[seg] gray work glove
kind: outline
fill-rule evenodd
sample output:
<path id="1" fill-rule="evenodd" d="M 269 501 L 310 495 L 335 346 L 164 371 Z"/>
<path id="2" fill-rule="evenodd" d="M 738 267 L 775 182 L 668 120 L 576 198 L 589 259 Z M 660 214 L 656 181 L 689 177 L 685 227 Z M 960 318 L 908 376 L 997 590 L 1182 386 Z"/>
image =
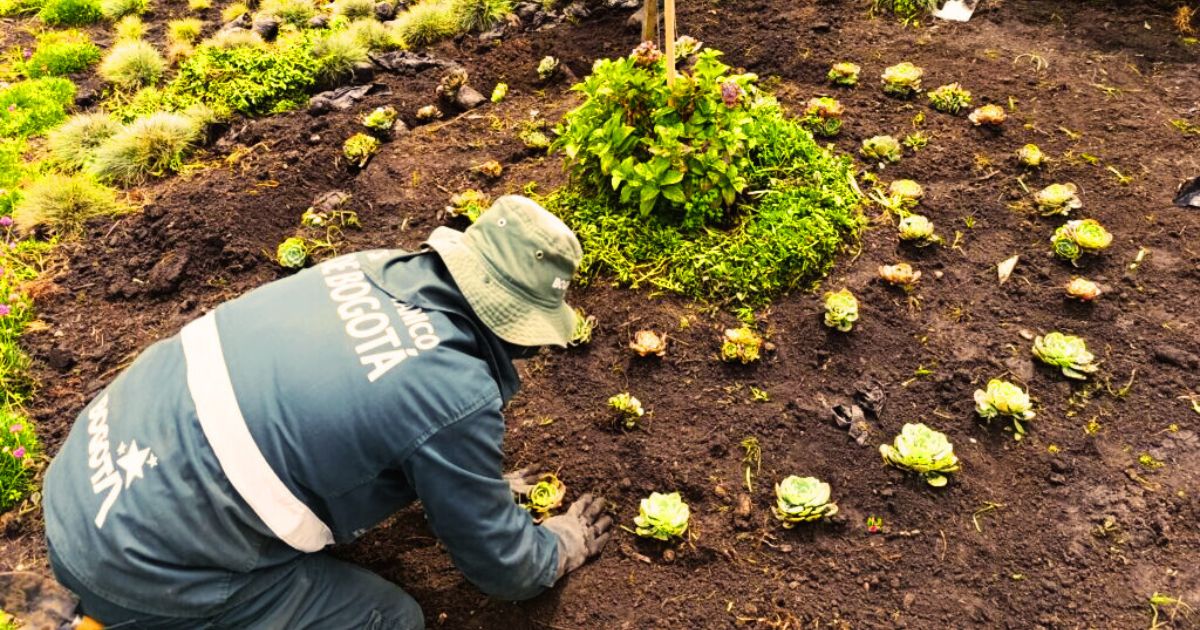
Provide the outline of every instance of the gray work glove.
<path id="1" fill-rule="evenodd" d="M 539 466 L 531 465 L 515 471 L 504 474 L 503 478 L 509 483 L 512 494 L 525 496 L 545 473 L 541 470 Z"/>
<path id="2" fill-rule="evenodd" d="M 586 494 L 572 504 L 566 513 L 550 518 L 543 522 L 542 526 L 556 534 L 558 541 L 558 563 L 556 579 L 576 569 L 589 559 L 599 554 L 610 538 L 612 522 L 611 516 L 603 515 L 605 499 Z"/>

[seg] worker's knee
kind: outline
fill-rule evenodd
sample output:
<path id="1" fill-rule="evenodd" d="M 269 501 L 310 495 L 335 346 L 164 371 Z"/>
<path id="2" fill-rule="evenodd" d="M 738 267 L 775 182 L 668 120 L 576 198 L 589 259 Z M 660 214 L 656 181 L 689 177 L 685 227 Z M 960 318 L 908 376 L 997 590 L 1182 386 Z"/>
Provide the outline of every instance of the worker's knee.
<path id="1" fill-rule="evenodd" d="M 368 630 L 425 630 L 424 617 L 420 607 L 414 599 L 406 593 L 398 591 L 399 595 L 392 600 L 371 611 L 367 626 Z"/>

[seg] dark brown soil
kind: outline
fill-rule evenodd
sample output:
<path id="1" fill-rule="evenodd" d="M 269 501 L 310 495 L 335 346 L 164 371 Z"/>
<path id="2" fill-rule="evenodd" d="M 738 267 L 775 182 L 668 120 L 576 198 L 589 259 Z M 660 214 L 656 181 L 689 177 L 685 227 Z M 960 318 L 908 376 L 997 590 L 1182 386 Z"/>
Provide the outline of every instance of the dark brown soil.
<path id="1" fill-rule="evenodd" d="M 601 557 L 540 598 L 519 605 L 489 600 L 464 581 L 412 508 L 340 553 L 404 585 L 423 605 L 430 624 L 456 628 L 1139 628 L 1150 626 L 1149 595 L 1159 591 L 1200 606 L 1199 418 L 1181 397 L 1199 391 L 1200 344 L 1193 301 L 1200 290 L 1200 214 L 1169 205 L 1176 184 L 1200 173 L 1200 139 L 1172 129 L 1170 119 L 1200 120 L 1198 49 L 1180 44 L 1165 10 L 1141 3 L 988 2 L 970 23 L 913 29 L 866 16 L 859 3 L 754 1 L 681 5 L 680 29 L 727 53 L 728 62 L 777 80 L 779 98 L 796 110 L 812 95 L 833 93 L 846 103 L 849 118 L 837 148 L 852 152 L 865 136 L 910 133 L 915 113 L 924 112 L 931 145 L 879 174 L 882 180 L 910 177 L 927 186 L 925 207 L 948 246 L 919 251 L 897 246 L 893 227 L 878 221 L 825 285 L 852 287 L 862 303 L 862 319 L 850 335 L 831 333 L 821 325 L 819 296 L 801 293 L 781 298 L 761 319 L 776 349 L 756 367 L 730 367 L 715 360 L 720 332 L 733 318 L 678 300 L 593 283 L 573 297 L 601 322 L 591 347 L 543 355 L 523 366 L 524 390 L 508 411 L 510 463 L 541 462 L 560 471 L 572 497 L 595 491 L 611 499 L 618 522 L 630 527 L 640 498 L 652 491 L 680 491 L 693 508 L 693 540 L 672 550 L 620 531 Z M 94 228 L 84 242 L 65 246 L 37 301 L 46 330 L 26 336 L 42 387 L 32 412 L 51 453 L 84 403 L 141 349 L 219 302 L 282 275 L 269 256 L 316 194 L 336 188 L 351 192 L 364 229 L 347 233 L 342 249 L 415 245 L 437 224 L 450 193 L 474 186 L 498 195 L 536 181 L 543 192 L 563 183 L 560 162 L 526 153 L 515 133 L 532 108 L 553 119 L 574 102 L 563 85 L 539 87 L 533 68 L 544 54 L 555 54 L 581 77 L 595 58 L 622 54 L 637 43 L 622 14 L 607 14 L 567 27 L 515 37 L 492 49 L 445 43 L 435 54 L 464 62 L 481 91 L 503 78 L 514 87 L 510 100 L 399 136 L 360 174 L 337 162 L 340 146 L 362 111 L 389 102 L 407 114 L 432 100 L 437 75 L 379 78 L 390 89 L 352 110 L 315 119 L 302 112 L 235 125 L 208 157 L 212 168 L 145 188 L 146 210 Z M 1055 181 L 1077 183 L 1085 204 L 1081 216 L 1098 218 L 1117 236 L 1112 249 L 1074 269 L 1048 255 L 1049 237 L 1058 223 L 1010 207 L 1027 197 L 1011 154 L 1034 141 L 1055 159 L 1044 172 L 1022 177 L 1031 191 Z M 978 131 L 965 120 L 883 96 L 875 84 L 883 67 L 904 59 L 925 67 L 927 88 L 958 80 L 982 101 L 1016 106 L 1002 134 Z M 946 431 L 964 462 L 948 488 L 933 489 L 881 464 L 875 447 L 916 420 Z M 815 475 L 831 483 L 843 517 L 833 524 L 784 531 L 771 518 L 772 483 L 789 474 Z M 1026 383 L 1040 404 L 1026 440 L 980 423 L 973 411 L 973 390 L 1001 375 Z M 1095 384 L 1075 384 L 1030 360 L 1031 336 L 1053 330 L 1082 334 L 1104 364 Z M 888 398 L 867 446 L 859 446 L 829 421 L 828 410 L 864 379 L 880 383 Z M 43 565 L 37 512 L 7 520 L 0 568 Z M 606 428 L 606 397 L 628 389 L 651 410 L 646 429 L 623 434 Z M 741 441 L 753 435 L 763 446 L 750 519 L 733 516 L 743 482 Z M 876 266 L 910 260 L 926 274 L 912 296 L 879 285 Z M 638 327 L 668 331 L 672 344 L 665 359 L 636 359 L 624 346 Z M 854 91 L 830 90 L 822 80 L 829 64 L 843 59 L 861 63 L 865 83 Z M 1108 292 L 1093 306 L 1068 303 L 1061 288 L 1075 272 L 1099 281 Z M 501 180 L 486 183 L 469 168 L 490 158 L 506 164 Z M 1009 283 L 997 286 L 995 263 L 1020 252 L 1022 259 Z M 886 531 L 870 535 L 863 522 L 882 516 Z M 1165 462 L 1155 471 L 1138 464 L 1143 453 Z M 769 392 L 770 402 L 752 402 L 751 386 Z M 1189 627 L 1183 613 L 1169 622 L 1160 627 Z"/>

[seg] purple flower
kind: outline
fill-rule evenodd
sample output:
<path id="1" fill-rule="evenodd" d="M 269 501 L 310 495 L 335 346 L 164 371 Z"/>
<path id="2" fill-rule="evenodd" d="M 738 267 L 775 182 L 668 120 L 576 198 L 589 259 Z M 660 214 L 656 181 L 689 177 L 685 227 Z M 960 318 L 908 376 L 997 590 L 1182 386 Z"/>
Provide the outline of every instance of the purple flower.
<path id="1" fill-rule="evenodd" d="M 10 113 L 16 111 L 17 107 L 15 103 L 8 105 L 8 110 Z"/>
<path id="2" fill-rule="evenodd" d="M 11 433 L 21 433 L 24 429 L 24 425 L 19 423 L 11 425 L 10 430 Z"/>
<path id="3" fill-rule="evenodd" d="M 733 80 L 729 80 L 721 84 L 721 97 L 725 105 L 730 108 L 735 107 L 744 92 L 742 88 Z"/>
<path id="4" fill-rule="evenodd" d="M 12 451 L 12 455 L 19 460 L 24 458 L 26 454 L 26 449 L 23 447 L 19 447 Z"/>
<path id="5" fill-rule="evenodd" d="M 6 304 L 0 304 L 0 317 L 6 316 L 11 313 L 11 307 Z"/>
<path id="6" fill-rule="evenodd" d="M 30 59 L 32 55 L 32 51 L 28 48 L 24 48 L 23 51 L 23 56 L 25 60 L 29 60 Z"/>
<path id="7" fill-rule="evenodd" d="M 9 216 L 0 217 L 0 227 L 5 227 L 5 228 L 9 227 L 13 225 L 13 219 Z"/>

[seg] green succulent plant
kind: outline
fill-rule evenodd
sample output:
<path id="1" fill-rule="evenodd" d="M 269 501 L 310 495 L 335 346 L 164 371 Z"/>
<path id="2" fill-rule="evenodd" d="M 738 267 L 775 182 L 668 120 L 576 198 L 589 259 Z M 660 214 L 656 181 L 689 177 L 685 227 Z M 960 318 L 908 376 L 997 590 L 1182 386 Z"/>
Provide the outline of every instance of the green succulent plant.
<path id="1" fill-rule="evenodd" d="M 343 154 L 352 164 L 359 168 L 364 168 L 375 153 L 377 153 L 380 147 L 380 141 L 373 137 L 363 133 L 356 133 L 346 140 L 343 146 Z"/>
<path id="2" fill-rule="evenodd" d="M 637 427 L 645 413 L 642 404 L 638 399 L 627 392 L 623 392 L 613 396 L 608 399 L 608 405 L 617 415 L 617 419 L 625 429 L 631 430 Z"/>
<path id="3" fill-rule="evenodd" d="M 391 131 L 395 123 L 397 116 L 397 112 L 393 106 L 384 106 L 376 108 L 362 117 L 361 121 L 363 125 L 374 132 L 386 134 Z"/>
<path id="4" fill-rule="evenodd" d="M 1062 373 L 1069 378 L 1080 380 L 1086 380 L 1089 375 L 1097 371 L 1098 367 L 1094 362 L 1094 355 L 1086 348 L 1086 343 L 1082 338 L 1055 331 L 1035 338 L 1032 350 L 1033 354 L 1044 363 L 1051 366 L 1061 368 Z"/>
<path id="5" fill-rule="evenodd" d="M 647 498 L 641 500 L 639 516 L 634 519 L 637 535 L 648 538 L 666 541 L 683 537 L 687 530 L 690 518 L 690 510 L 678 492 L 667 494 L 654 492 Z"/>
<path id="6" fill-rule="evenodd" d="M 1036 144 L 1027 144 L 1017 150 L 1016 155 L 1018 162 L 1022 165 L 1031 168 L 1036 168 L 1042 166 L 1046 159 L 1044 154 Z"/>
<path id="7" fill-rule="evenodd" d="M 827 78 L 829 82 L 835 85 L 847 87 L 852 87 L 858 84 L 861 68 L 859 65 L 849 62 L 834 63 L 828 73 Z"/>
<path id="8" fill-rule="evenodd" d="M 923 69 L 909 62 L 902 62 L 885 69 L 881 76 L 884 92 L 889 95 L 901 98 L 908 98 L 916 94 L 921 89 L 921 80 L 924 73 Z"/>
<path id="9" fill-rule="evenodd" d="M 279 265 L 288 269 L 299 269 L 305 266 L 308 259 L 308 248 L 304 239 L 299 237 L 289 237 L 279 244 L 276 253 L 276 259 Z"/>
<path id="10" fill-rule="evenodd" d="M 735 329 L 731 328 L 724 331 L 723 341 L 721 349 L 721 359 L 726 362 L 735 362 L 746 364 L 757 361 L 760 357 L 760 351 L 763 344 L 762 337 L 746 325 Z"/>
<path id="11" fill-rule="evenodd" d="M 1096 253 L 1106 248 L 1111 244 L 1113 237 L 1099 222 L 1091 219 L 1069 221 L 1057 229 L 1051 239 L 1055 254 L 1074 263 L 1084 253 Z"/>
<path id="12" fill-rule="evenodd" d="M 880 452 L 885 463 L 920 474 L 929 485 L 939 487 L 946 485 L 947 481 L 946 473 L 956 472 L 959 468 L 959 462 L 946 435 L 930 428 L 922 423 L 909 423 L 904 425 L 900 433 L 894 440 L 893 445 L 880 445 Z"/>
<path id="13" fill-rule="evenodd" d="M 809 100 L 801 122 L 817 137 L 832 138 L 840 132 L 842 125 L 842 117 L 845 111 L 844 106 L 834 98 L 828 97 L 820 97 Z"/>
<path id="14" fill-rule="evenodd" d="M 852 328 L 854 323 L 859 319 L 858 301 L 848 289 L 844 288 L 837 292 L 826 292 L 825 297 L 825 315 L 824 319 L 825 325 L 842 332 L 849 332 Z"/>
<path id="15" fill-rule="evenodd" d="M 548 80 L 554 76 L 559 70 L 559 60 L 552 56 L 545 56 L 539 63 L 537 67 L 537 73 L 540 79 L 544 81 Z"/>
<path id="16" fill-rule="evenodd" d="M 923 247 L 940 242 L 940 238 L 935 233 L 934 225 L 927 217 L 917 214 L 911 214 L 900 219 L 898 226 L 899 236 L 901 240 L 912 243 L 919 247 Z"/>
<path id="17" fill-rule="evenodd" d="M 499 103 L 505 99 L 509 91 L 509 87 L 507 83 L 500 82 L 495 85 L 490 98 L 491 102 L 495 103 Z"/>
<path id="18" fill-rule="evenodd" d="M 561 506 L 566 494 L 566 487 L 552 472 L 541 476 L 528 492 L 526 501 L 520 504 L 534 515 L 534 522 L 539 522 L 549 516 L 553 511 Z"/>
<path id="19" fill-rule="evenodd" d="M 1010 416 L 1013 421 L 1017 439 L 1021 439 L 1025 432 L 1022 422 L 1026 422 L 1033 419 L 1035 415 L 1029 395 L 1017 385 L 1000 379 L 993 379 L 988 382 L 986 390 L 975 390 L 974 397 L 977 413 L 986 420 L 990 420 L 998 416 Z"/>
<path id="20" fill-rule="evenodd" d="M 971 92 L 965 89 L 958 83 L 950 83 L 931 90 L 927 95 L 931 107 L 936 110 L 947 114 L 956 115 L 961 113 L 971 106 L 972 102 Z"/>
<path id="21" fill-rule="evenodd" d="M 1082 202 L 1078 197 L 1076 185 L 1072 183 L 1062 184 L 1055 183 L 1048 186 L 1034 194 L 1034 200 L 1042 216 L 1068 215 L 1071 210 L 1082 208 Z"/>
<path id="22" fill-rule="evenodd" d="M 830 485 L 812 477 L 790 476 L 775 485 L 776 503 L 772 510 L 776 518 L 781 521 L 784 528 L 790 529 L 799 523 L 814 521 L 835 515 L 838 510 L 837 505 L 830 501 L 831 493 Z"/>
<path id="23" fill-rule="evenodd" d="M 902 156 L 902 147 L 899 141 L 889 135 L 881 135 L 868 138 L 863 141 L 859 152 L 866 158 L 882 163 L 894 163 L 899 162 Z"/>
<path id="24" fill-rule="evenodd" d="M 598 323 L 594 315 L 588 315 L 580 306 L 574 309 L 575 315 L 575 327 L 569 345 L 574 346 L 585 345 L 590 343 L 595 328 Z"/>

